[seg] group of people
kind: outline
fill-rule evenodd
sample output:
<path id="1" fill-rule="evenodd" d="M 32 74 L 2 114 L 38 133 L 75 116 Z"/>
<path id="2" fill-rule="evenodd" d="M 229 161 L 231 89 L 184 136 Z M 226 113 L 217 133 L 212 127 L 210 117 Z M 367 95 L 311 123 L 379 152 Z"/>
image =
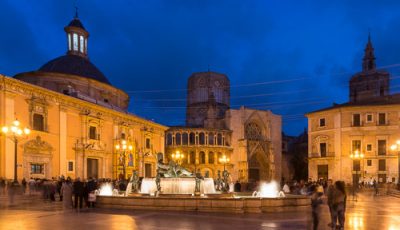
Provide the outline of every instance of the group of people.
<path id="1" fill-rule="evenodd" d="M 325 192 L 322 184 L 315 184 L 311 186 L 312 193 L 311 197 L 311 201 L 313 222 L 313 229 L 315 230 L 319 229 L 319 224 L 321 217 L 322 212 L 323 196 L 325 195 L 327 199 L 327 204 L 329 208 L 331 222 L 327 225 L 332 229 L 344 229 L 345 216 L 347 195 L 345 189 L 345 181 L 337 181 L 333 184 L 333 180 L 328 180 Z"/>
<path id="2" fill-rule="evenodd" d="M 31 178 L 27 180 L 23 178 L 18 188 L 13 187 L 12 181 L 0 178 L 0 195 L 8 195 L 10 199 L 10 204 L 14 204 L 14 195 L 19 194 L 37 195 L 40 194 L 45 202 L 55 202 L 57 197 L 61 203 L 63 201 L 63 207 L 67 209 L 74 208 L 78 210 L 84 207 L 94 207 L 95 205 L 97 189 L 99 188 L 99 184 L 103 182 L 90 178 L 87 180 L 81 180 L 79 177 L 74 180 L 69 177 L 65 179 L 63 175 L 57 178 L 47 179 Z M 109 182 L 105 178 L 104 182 Z"/>

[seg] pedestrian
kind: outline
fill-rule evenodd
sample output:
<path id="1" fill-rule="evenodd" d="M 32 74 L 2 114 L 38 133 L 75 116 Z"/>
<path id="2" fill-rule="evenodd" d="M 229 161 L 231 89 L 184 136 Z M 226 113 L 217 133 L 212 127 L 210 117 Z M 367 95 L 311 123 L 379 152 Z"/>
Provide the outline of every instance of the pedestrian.
<path id="1" fill-rule="evenodd" d="M 329 209 L 330 214 L 330 218 L 331 222 L 327 225 L 330 227 L 332 227 L 332 223 L 334 222 L 333 213 L 333 201 L 334 191 L 335 187 L 334 187 L 332 179 L 329 179 L 328 181 L 327 190 L 326 195 L 327 193 L 327 202 Z"/>
<path id="2" fill-rule="evenodd" d="M 23 194 L 25 194 L 27 186 L 27 180 L 26 182 L 25 178 L 23 178 L 21 184 L 22 184 Z"/>
<path id="3" fill-rule="evenodd" d="M 88 199 L 88 205 L 89 209 L 90 207 L 94 208 L 96 200 L 96 196 L 94 191 L 97 189 L 96 181 L 92 178 L 89 178 L 89 181 L 87 183 Z"/>
<path id="4" fill-rule="evenodd" d="M 79 177 L 78 177 L 73 184 L 74 203 L 74 208 L 78 210 L 78 202 L 79 204 L 79 209 L 82 209 L 83 203 L 83 196 L 84 190 L 83 183 L 81 182 Z"/>
<path id="5" fill-rule="evenodd" d="M 373 186 L 375 193 L 375 195 L 378 195 L 379 194 L 378 185 L 377 181 L 374 179 L 373 182 Z"/>
<path id="6" fill-rule="evenodd" d="M 286 183 L 284 183 L 283 189 L 282 189 L 284 193 L 288 194 L 289 192 L 290 194 L 290 188 L 288 184 Z"/>
<path id="7" fill-rule="evenodd" d="M 313 192 L 312 196 L 311 197 L 312 215 L 313 221 L 313 230 L 317 230 L 321 218 L 323 199 L 322 201 L 323 192 L 323 188 L 318 186 L 313 185 L 311 189 Z"/>
<path id="8" fill-rule="evenodd" d="M 335 187 L 333 195 L 333 206 L 332 204 L 333 210 L 333 218 L 332 229 L 344 229 L 345 216 L 346 204 L 346 200 L 347 198 L 345 190 L 345 185 L 344 181 L 336 181 L 335 183 Z M 337 226 L 337 222 L 339 223 Z"/>
<path id="9" fill-rule="evenodd" d="M 68 209 L 72 208 L 72 203 L 73 205 L 72 198 L 72 194 L 73 190 L 71 180 L 70 178 L 67 178 L 67 180 L 63 182 L 60 193 L 62 194 L 63 198 L 63 205 L 64 209 Z"/>
<path id="10" fill-rule="evenodd" d="M 241 192 L 241 185 L 239 181 L 235 181 L 237 182 L 234 184 L 234 191 L 237 192 Z"/>
<path id="11" fill-rule="evenodd" d="M 63 195 L 61 191 L 62 185 L 64 181 L 65 180 L 61 177 L 60 177 L 57 182 L 56 184 L 57 188 L 57 192 L 59 195 L 59 201 L 62 201 L 63 199 Z"/>
<path id="12" fill-rule="evenodd" d="M 29 195 L 32 195 L 35 190 L 36 182 L 32 177 L 31 177 L 29 181 L 28 180 L 29 191 Z"/>

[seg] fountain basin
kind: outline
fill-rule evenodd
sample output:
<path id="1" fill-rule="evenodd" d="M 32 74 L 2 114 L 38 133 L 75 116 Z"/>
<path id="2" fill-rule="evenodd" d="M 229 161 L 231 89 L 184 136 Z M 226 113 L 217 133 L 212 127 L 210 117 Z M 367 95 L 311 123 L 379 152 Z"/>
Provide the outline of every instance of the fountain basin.
<path id="1" fill-rule="evenodd" d="M 307 210 L 310 209 L 311 202 L 309 197 L 305 196 L 291 196 L 284 198 L 256 198 L 250 197 L 218 198 L 203 196 L 205 197 L 179 197 L 169 196 L 153 197 L 149 196 L 135 197 L 131 196 L 125 197 L 97 196 L 96 207 L 103 208 L 124 209 L 135 210 L 186 211 L 211 212 L 246 213 L 259 213 L 285 211 Z"/>
<path id="2" fill-rule="evenodd" d="M 180 195 L 194 194 L 196 182 L 194 177 L 189 177 L 185 178 L 161 178 L 160 180 L 161 190 L 161 194 L 182 194 Z M 156 181 L 155 183 L 155 178 L 144 178 L 142 182 L 141 187 L 140 194 L 154 194 L 157 190 Z M 200 194 L 209 194 L 216 193 L 214 185 L 214 182 L 212 178 L 206 178 L 200 182 Z"/>

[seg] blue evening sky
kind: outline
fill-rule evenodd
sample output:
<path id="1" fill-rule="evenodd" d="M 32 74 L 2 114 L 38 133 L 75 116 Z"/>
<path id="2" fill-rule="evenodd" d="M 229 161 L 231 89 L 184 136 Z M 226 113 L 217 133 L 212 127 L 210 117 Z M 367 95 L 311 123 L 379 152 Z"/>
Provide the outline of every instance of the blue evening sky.
<path id="1" fill-rule="evenodd" d="M 90 59 L 108 78 L 113 85 L 128 92 L 131 97 L 130 112 L 166 125 L 183 125 L 185 120 L 186 92 L 187 78 L 194 72 L 207 71 L 208 67 L 213 71 L 227 74 L 231 82 L 231 108 L 238 108 L 242 105 L 259 109 L 269 109 L 283 117 L 283 130 L 288 134 L 297 135 L 308 125 L 304 113 L 332 105 L 333 102 L 342 103 L 348 100 L 348 81 L 353 73 L 360 71 L 363 52 L 370 29 L 378 67 L 383 67 L 392 74 L 392 92 L 397 92 L 400 82 L 397 78 L 400 71 L 400 1 L 315 1 L 189 0 L 123 0 L 104 1 L 94 0 L 74 1 L 60 0 L 1 0 L 2 15 L 0 23 L 0 73 L 11 76 L 21 72 L 35 70 L 48 61 L 64 54 L 67 48 L 66 37 L 63 29 L 73 17 L 75 1 L 79 9 L 79 18 L 90 33 L 88 50 Z"/>

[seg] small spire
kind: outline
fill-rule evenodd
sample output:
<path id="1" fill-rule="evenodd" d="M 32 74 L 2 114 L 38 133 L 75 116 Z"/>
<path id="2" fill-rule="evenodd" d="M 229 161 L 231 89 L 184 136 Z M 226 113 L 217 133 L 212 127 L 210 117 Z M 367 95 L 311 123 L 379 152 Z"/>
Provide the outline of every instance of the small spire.
<path id="1" fill-rule="evenodd" d="M 78 18 L 78 8 L 79 7 L 75 6 L 75 18 Z"/>
<path id="2" fill-rule="evenodd" d="M 376 67 L 375 61 L 374 50 L 371 39 L 370 31 L 369 29 L 368 36 L 368 41 L 365 50 L 363 61 L 363 65 L 362 65 L 364 73 L 366 71 L 374 70 Z"/>

